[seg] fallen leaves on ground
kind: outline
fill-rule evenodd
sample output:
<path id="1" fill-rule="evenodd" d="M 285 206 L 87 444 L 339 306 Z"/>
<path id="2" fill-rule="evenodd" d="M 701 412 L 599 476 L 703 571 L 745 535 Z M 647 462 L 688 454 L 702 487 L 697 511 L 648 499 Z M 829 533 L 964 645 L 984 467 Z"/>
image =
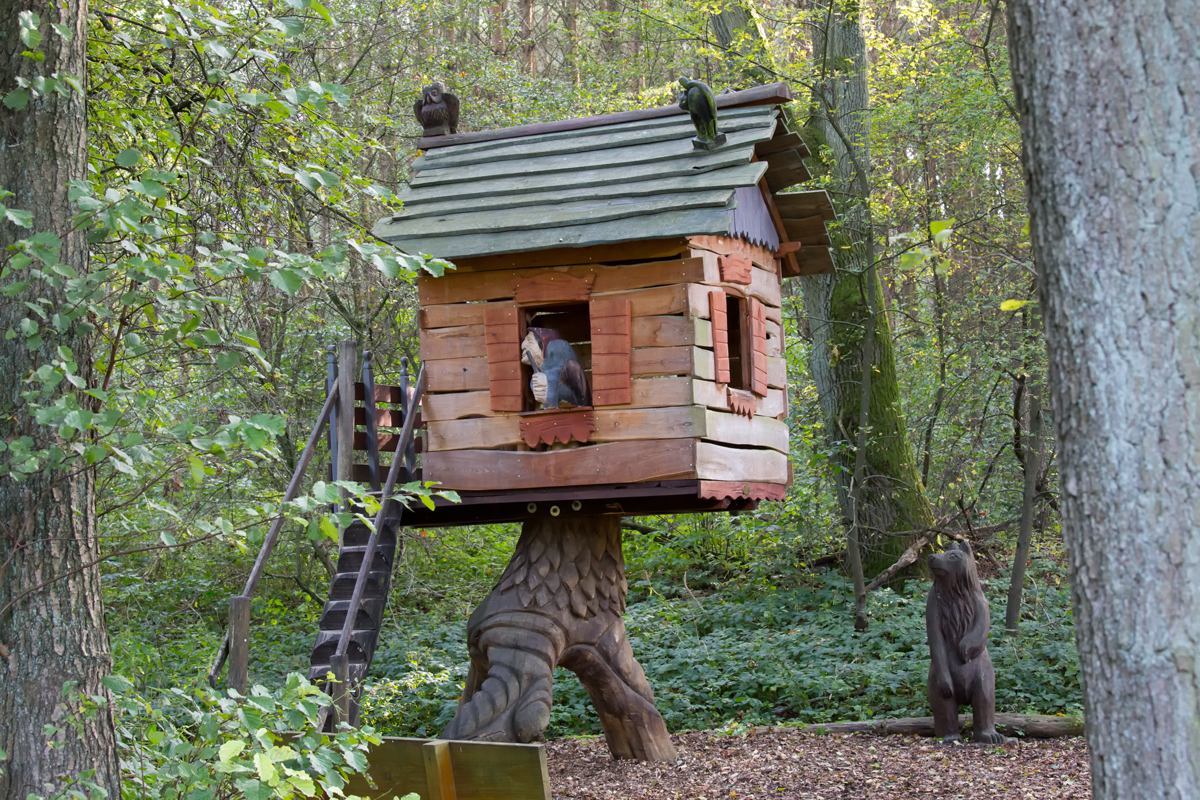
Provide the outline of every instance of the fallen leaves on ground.
<path id="1" fill-rule="evenodd" d="M 680 756 L 676 763 L 646 763 L 612 760 L 603 738 L 550 740 L 546 746 L 554 800 L 607 800 L 611 798 L 714 800 L 762 800 L 766 798 L 803 798 L 849 800 L 899 800 L 935 798 L 939 800 L 1049 799 L 1080 800 L 1090 799 L 1088 756 L 1083 738 L 1015 742 L 1002 746 L 942 745 L 929 738 L 861 734 L 827 735 L 777 729 L 752 736 L 723 735 L 709 732 L 692 732 L 671 736 Z"/>

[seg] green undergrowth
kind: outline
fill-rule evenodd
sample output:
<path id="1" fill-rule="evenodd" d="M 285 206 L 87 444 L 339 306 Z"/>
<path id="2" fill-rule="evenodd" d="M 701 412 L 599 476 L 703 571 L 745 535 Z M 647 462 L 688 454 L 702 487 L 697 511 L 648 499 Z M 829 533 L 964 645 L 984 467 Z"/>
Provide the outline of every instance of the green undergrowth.
<path id="1" fill-rule="evenodd" d="M 707 729 L 746 724 L 810 723 L 928 715 L 925 684 L 928 661 L 924 623 L 926 584 L 910 583 L 911 595 L 882 590 L 870 596 L 870 630 L 856 634 L 849 622 L 850 589 L 842 575 L 813 576 L 807 584 L 779 590 L 763 586 L 724 588 L 702 595 L 686 591 L 682 597 L 647 592 L 627 609 L 626 622 L 633 649 L 655 691 L 656 703 L 670 730 Z M 986 587 L 994 615 L 989 649 L 997 670 L 997 708 L 1014 713 L 1075 714 L 1082 710 L 1067 583 L 1054 564 L 1035 562 L 1020 637 L 1006 637 L 1002 626 L 1007 575 L 1000 575 Z M 387 734 L 434 736 L 453 715 L 468 663 L 462 621 L 429 626 L 413 625 L 385 640 L 376 656 L 364 708 L 364 722 Z M 555 703 L 547 736 L 600 733 L 600 724 L 588 697 L 574 676 L 559 668 L 555 678 Z"/>

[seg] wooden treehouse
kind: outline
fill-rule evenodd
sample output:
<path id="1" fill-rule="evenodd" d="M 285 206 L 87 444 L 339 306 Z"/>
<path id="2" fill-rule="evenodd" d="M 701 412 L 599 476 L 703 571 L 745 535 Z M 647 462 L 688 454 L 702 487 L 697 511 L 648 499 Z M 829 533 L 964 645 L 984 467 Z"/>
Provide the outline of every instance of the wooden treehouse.
<path id="1" fill-rule="evenodd" d="M 506 571 L 466 624 L 471 664 L 457 714 L 440 736 L 454 742 L 453 771 L 445 743 L 423 743 L 432 788 L 452 773 L 463 797 L 473 755 L 463 741 L 537 742 L 549 722 L 554 667 L 574 670 L 591 697 L 614 757 L 671 760 L 676 754 L 644 673 L 634 658 L 622 621 L 626 590 L 619 517 L 625 515 L 746 510 L 765 500 L 782 499 L 790 479 L 781 289 L 784 278 L 833 271 L 824 224 L 834 215 L 825 192 L 784 192 L 807 179 L 805 145 L 783 123 L 780 107 L 792 98 L 785 83 L 714 96 L 704 84 L 683 79 L 680 105 L 490 131 L 456 134 L 458 101 L 438 83 L 425 88 L 415 110 L 426 130 L 401 213 L 378 222 L 376 233 L 404 250 L 449 259 L 457 270 L 418 279 L 421 370 L 410 387 L 407 367 L 397 386 L 375 384 L 368 352 L 359 367 L 353 341 L 329 356 L 326 400 L 283 500 L 295 498 L 317 444 L 328 429 L 332 478 L 361 480 L 384 499 L 371 527 L 358 520 L 341 531 L 338 563 L 311 656 L 310 679 L 336 678 L 332 721 L 357 721 L 358 693 L 377 644 L 401 528 L 522 521 L 522 534 Z M 230 630 L 209 678 L 214 682 L 227 655 L 231 686 L 245 685 L 250 600 L 284 522 L 282 514 L 269 532 L 242 594 L 232 599 Z M 392 499 L 395 485 L 419 479 L 458 491 L 462 502 L 404 508 Z M 546 784 L 543 754 L 540 769 L 526 770 L 540 788 Z"/>
<path id="2" fill-rule="evenodd" d="M 824 224 L 833 215 L 825 192 L 780 193 L 809 177 L 801 159 L 809 155 L 798 136 L 783 125 L 779 107 L 791 99 L 785 83 L 717 96 L 723 145 L 711 152 L 692 145 L 696 130 L 684 110 L 674 106 L 482 132 L 422 137 L 402 212 L 379 222 L 374 233 L 410 253 L 428 253 L 455 262 L 457 271 L 419 277 L 421 357 L 427 377 L 423 414 L 422 478 L 459 492 L 464 502 L 406 514 L 406 524 L 428 526 L 524 519 L 538 504 L 549 503 L 565 512 L 631 514 L 739 510 L 783 495 L 789 483 L 786 370 L 782 351 L 781 286 L 785 277 L 833 271 Z M 530 391 L 533 366 L 522 362 L 522 345 L 531 329 L 549 330 L 570 344 L 585 374 L 591 404 L 545 410 Z"/>

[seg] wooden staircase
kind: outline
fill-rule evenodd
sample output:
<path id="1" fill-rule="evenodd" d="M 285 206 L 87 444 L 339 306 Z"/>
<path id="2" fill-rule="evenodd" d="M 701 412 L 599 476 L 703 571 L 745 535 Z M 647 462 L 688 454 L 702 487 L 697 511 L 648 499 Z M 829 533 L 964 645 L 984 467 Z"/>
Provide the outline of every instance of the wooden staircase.
<path id="1" fill-rule="evenodd" d="M 349 659 L 349 676 L 353 685 L 359 685 L 366 676 L 377 645 L 397 551 L 399 517 L 394 515 L 385 519 L 379 535 L 346 652 Z M 331 670 L 331 658 L 337 649 L 360 570 L 367 551 L 370 529 L 360 521 L 356 521 L 344 530 L 336 567 L 337 571 L 332 580 L 328 599 L 324 605 L 308 671 L 309 680 L 326 688 L 327 677 Z M 353 693 L 350 699 L 352 719 L 357 719 L 359 697 Z"/>
<path id="2" fill-rule="evenodd" d="M 341 531 L 338 559 L 310 658 L 308 678 L 334 697 L 334 707 L 323 710 L 321 727 L 327 731 L 342 722 L 357 724 L 358 694 L 377 645 L 397 551 L 403 505 L 394 497 L 395 486 L 419 479 L 415 436 L 420 416 L 418 411 L 425 384 L 424 367 L 410 388 L 407 359 L 403 359 L 399 386 L 376 385 L 372 373 L 370 352 L 363 352 L 362 382 L 354 382 L 355 342 L 347 339 L 329 350 L 325 401 L 283 496 L 284 506 L 297 496 L 322 435 L 328 433 L 330 460 L 329 479 L 365 482 L 380 504 L 372 525 L 364 522 L 361 507 L 352 522 Z M 288 516 L 282 513 L 272 523 L 241 594 L 230 598 L 230 624 L 207 677 L 215 688 L 223 665 L 229 663 L 227 686 L 241 693 L 247 688 L 251 600 Z M 381 445 L 391 448 L 391 464 L 381 464 Z M 364 454 L 367 464 L 355 464 L 356 450 Z M 344 494 L 340 503 L 359 502 Z M 380 428 L 400 429 L 382 433 Z M 394 408 L 379 409 L 381 403 Z"/>

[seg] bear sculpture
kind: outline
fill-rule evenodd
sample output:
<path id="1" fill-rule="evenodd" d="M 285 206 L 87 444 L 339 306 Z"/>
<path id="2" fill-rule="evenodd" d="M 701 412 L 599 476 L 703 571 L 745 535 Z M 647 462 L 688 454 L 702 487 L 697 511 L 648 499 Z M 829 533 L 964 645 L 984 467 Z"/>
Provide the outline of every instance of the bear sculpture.
<path id="1" fill-rule="evenodd" d="M 933 576 L 933 585 L 928 596 L 926 613 L 927 635 L 931 658 L 928 680 L 928 695 L 934 718 L 934 735 L 944 742 L 960 741 L 958 710 L 959 704 L 971 704 L 973 712 L 974 742 L 997 744 L 1004 742 L 1005 737 L 995 731 L 995 673 L 987 648 L 990 625 L 990 611 L 978 577 L 974 556 L 969 544 L 960 542 L 943 552 L 929 556 L 929 566 Z"/>

